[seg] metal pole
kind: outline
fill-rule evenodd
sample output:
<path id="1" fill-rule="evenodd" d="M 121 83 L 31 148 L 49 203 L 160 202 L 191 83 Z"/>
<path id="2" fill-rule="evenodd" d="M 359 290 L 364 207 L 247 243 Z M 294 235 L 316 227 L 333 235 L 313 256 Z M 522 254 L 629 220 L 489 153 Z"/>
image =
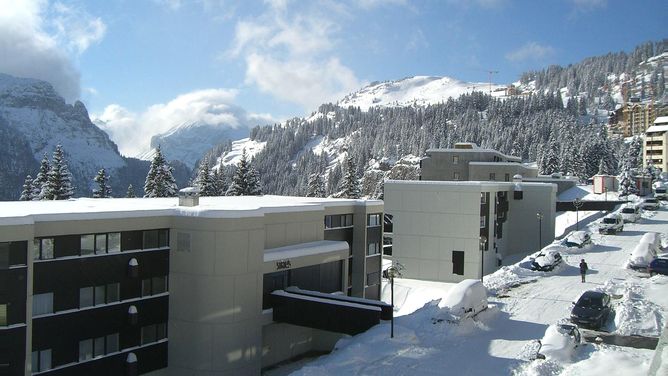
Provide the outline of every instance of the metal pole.
<path id="1" fill-rule="evenodd" d="M 579 231 L 579 209 L 580 208 L 576 207 L 576 231 Z"/>
<path id="2" fill-rule="evenodd" d="M 394 295 L 393 291 L 394 281 L 394 276 L 391 275 L 390 277 L 391 285 L 391 304 L 392 308 L 391 325 L 391 338 L 395 337 L 394 336 Z"/>

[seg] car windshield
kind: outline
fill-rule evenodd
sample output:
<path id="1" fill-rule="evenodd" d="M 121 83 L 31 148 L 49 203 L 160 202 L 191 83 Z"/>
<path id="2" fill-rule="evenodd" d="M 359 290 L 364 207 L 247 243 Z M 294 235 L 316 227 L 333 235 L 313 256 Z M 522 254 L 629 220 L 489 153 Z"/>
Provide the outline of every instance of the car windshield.
<path id="1" fill-rule="evenodd" d="M 655 199 L 646 199 L 645 202 L 648 203 L 657 203 L 657 200 Z"/>
<path id="2" fill-rule="evenodd" d="M 580 298 L 576 304 L 576 306 L 581 307 L 586 307 L 597 308 L 602 306 L 602 301 L 601 297 L 584 297 L 584 296 Z"/>
<path id="3" fill-rule="evenodd" d="M 656 191 L 656 193 L 666 193 L 666 189 L 664 188 L 658 188 L 654 191 Z"/>
<path id="4" fill-rule="evenodd" d="M 603 223 L 608 224 L 615 224 L 617 222 L 615 218 L 604 218 L 603 221 Z"/>
<path id="5" fill-rule="evenodd" d="M 631 214 L 635 213 L 635 210 L 632 208 L 624 208 L 622 211 L 622 213 Z"/>

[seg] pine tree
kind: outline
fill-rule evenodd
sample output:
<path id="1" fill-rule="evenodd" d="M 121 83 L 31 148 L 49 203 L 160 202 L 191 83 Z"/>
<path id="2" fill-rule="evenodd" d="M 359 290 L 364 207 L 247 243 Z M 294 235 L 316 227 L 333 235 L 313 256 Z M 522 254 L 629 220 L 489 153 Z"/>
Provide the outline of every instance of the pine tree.
<path id="1" fill-rule="evenodd" d="M 213 170 L 211 179 L 215 194 L 213 196 L 224 196 L 227 190 L 227 183 L 224 175 L 222 171 L 222 165 L 217 169 Z"/>
<path id="2" fill-rule="evenodd" d="M 357 167 L 356 167 L 352 157 L 348 155 L 345 162 L 345 171 L 343 179 L 340 186 L 340 191 L 338 195 L 339 197 L 344 198 L 355 199 L 360 198 L 360 194 L 361 190 L 359 181 L 357 177 Z"/>
<path id="3" fill-rule="evenodd" d="M 73 196 L 74 192 L 71 182 L 71 175 L 69 171 L 62 147 L 61 145 L 57 145 L 53 154 L 51 166 L 48 175 L 48 180 L 44 199 L 51 200 L 63 200 L 71 198 Z"/>
<path id="4" fill-rule="evenodd" d="M 309 178 L 306 197 L 325 197 L 326 195 L 325 189 L 324 182 L 322 178 L 319 173 L 314 173 L 309 176 Z"/>
<path id="5" fill-rule="evenodd" d="M 109 178 L 104 168 L 101 168 L 98 173 L 93 180 L 98 185 L 97 189 L 93 189 L 93 198 L 107 198 L 111 197 L 111 188 L 108 184 Z"/>
<path id="6" fill-rule="evenodd" d="M 30 201 L 34 199 L 33 194 L 33 180 L 31 176 L 32 175 L 27 175 L 24 182 L 23 187 L 20 198 L 19 200 L 24 201 Z"/>
<path id="7" fill-rule="evenodd" d="M 128 198 L 136 198 L 136 196 L 133 185 L 131 184 L 130 183 L 127 189 L 125 197 Z"/>
<path id="8" fill-rule="evenodd" d="M 249 182 L 251 170 L 250 165 L 247 159 L 246 149 L 244 149 L 240 160 L 236 168 L 231 185 L 230 186 L 227 191 L 227 196 L 238 196 L 247 195 L 251 194 L 249 187 Z"/>
<path id="9" fill-rule="evenodd" d="M 262 195 L 262 191 L 260 177 L 258 172 L 251 164 L 249 167 L 248 190 L 248 195 Z"/>
<path id="10" fill-rule="evenodd" d="M 600 163 L 599 161 L 598 175 L 609 175 L 610 173 L 608 169 L 608 165 L 605 159 L 601 158 Z"/>
<path id="11" fill-rule="evenodd" d="M 200 162 L 196 178 L 195 179 L 194 184 L 200 191 L 200 196 L 217 196 L 216 187 L 211 172 L 208 158 L 206 158 Z"/>
<path id="12" fill-rule="evenodd" d="M 43 158 L 40 163 L 40 167 L 38 173 L 32 183 L 33 189 L 32 200 L 43 200 L 46 192 L 48 179 L 48 174 L 51 167 L 46 153 L 44 153 Z"/>
<path id="13" fill-rule="evenodd" d="M 631 194 L 637 194 L 637 189 L 634 180 L 633 175 L 629 166 L 625 164 L 622 169 L 622 172 L 618 178 L 619 180 L 619 196 L 627 196 Z"/>
<path id="14" fill-rule="evenodd" d="M 145 185 L 144 189 L 145 193 L 144 197 L 172 197 L 176 195 L 178 189 L 172 174 L 173 169 L 166 161 L 161 152 L 160 146 L 158 146 L 145 181 Z"/>

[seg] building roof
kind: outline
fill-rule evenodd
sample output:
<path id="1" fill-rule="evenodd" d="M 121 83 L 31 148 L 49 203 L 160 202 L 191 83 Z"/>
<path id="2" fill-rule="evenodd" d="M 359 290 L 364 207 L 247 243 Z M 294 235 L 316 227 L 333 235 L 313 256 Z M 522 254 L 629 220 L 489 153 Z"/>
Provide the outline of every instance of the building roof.
<path id="1" fill-rule="evenodd" d="M 654 124 L 658 125 L 661 124 L 668 124 L 668 116 L 660 116 L 662 117 L 657 117 L 654 122 Z"/>
<path id="2" fill-rule="evenodd" d="M 426 150 L 426 154 L 433 153 L 489 153 L 499 155 L 504 157 L 510 160 L 521 162 L 521 158 L 519 157 L 504 154 L 496 150 L 492 149 L 474 148 L 470 149 L 448 148 L 434 148 Z"/>
<path id="3" fill-rule="evenodd" d="M 646 131 L 646 133 L 661 132 L 663 132 L 668 131 L 668 122 L 667 124 L 655 125 L 650 126 Z"/>
<path id="4" fill-rule="evenodd" d="M 84 198 L 56 201 L 14 201 L 0 202 L 0 225 L 29 224 L 40 221 L 77 220 L 126 218 L 169 216 L 220 218 L 253 217 L 261 216 L 267 213 L 273 213 L 318 210 L 333 206 L 359 205 L 363 206 L 382 205 L 380 200 L 318 198 L 263 195 L 265 196 L 243 196 L 201 197 L 197 206 L 190 207 L 178 206 L 178 197 L 164 198 L 110 198 L 102 199 Z"/>

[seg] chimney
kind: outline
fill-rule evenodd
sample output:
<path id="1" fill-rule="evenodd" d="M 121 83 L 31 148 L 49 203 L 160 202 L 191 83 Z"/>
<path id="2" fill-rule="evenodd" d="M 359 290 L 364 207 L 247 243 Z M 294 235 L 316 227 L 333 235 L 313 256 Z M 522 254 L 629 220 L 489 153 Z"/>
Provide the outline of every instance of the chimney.
<path id="1" fill-rule="evenodd" d="M 178 194 L 179 200 L 179 206 L 191 207 L 199 205 L 199 194 L 200 192 L 198 188 L 194 187 L 188 187 L 180 190 Z"/>

